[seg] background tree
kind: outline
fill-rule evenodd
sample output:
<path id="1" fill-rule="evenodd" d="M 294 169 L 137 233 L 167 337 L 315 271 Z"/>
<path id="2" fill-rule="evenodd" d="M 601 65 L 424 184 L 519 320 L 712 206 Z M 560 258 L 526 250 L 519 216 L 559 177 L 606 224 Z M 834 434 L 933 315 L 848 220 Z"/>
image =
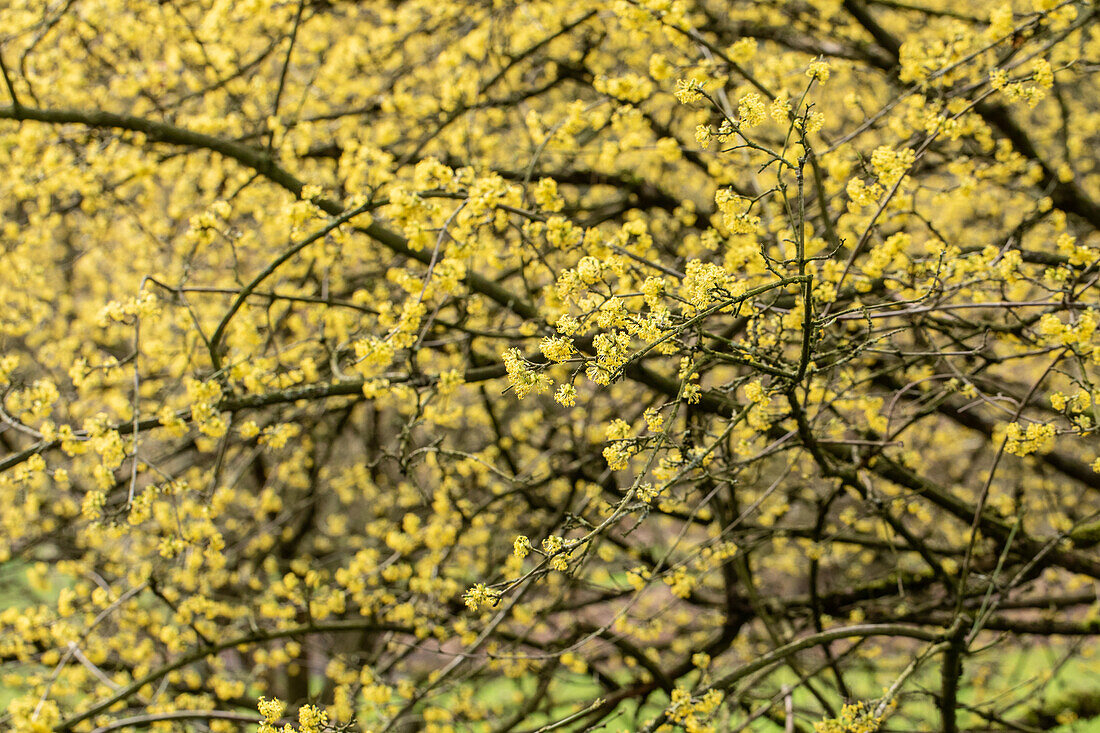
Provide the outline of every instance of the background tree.
<path id="1" fill-rule="evenodd" d="M 2 574 L 8 597 L 0 614 L 0 657 L 12 696 L 3 725 L 16 731 L 233 730 L 294 722 L 300 730 L 875 730 L 1046 729 L 1095 712 L 1096 685 L 1051 698 L 1053 680 L 1092 669 L 1098 623 L 1097 291 L 1100 212 L 1096 8 L 1088 2 L 894 2 L 890 0 L 403 2 L 328 0 L 7 0 L 0 49 L 8 105 L 0 108 L 3 215 L 0 292 Z"/>

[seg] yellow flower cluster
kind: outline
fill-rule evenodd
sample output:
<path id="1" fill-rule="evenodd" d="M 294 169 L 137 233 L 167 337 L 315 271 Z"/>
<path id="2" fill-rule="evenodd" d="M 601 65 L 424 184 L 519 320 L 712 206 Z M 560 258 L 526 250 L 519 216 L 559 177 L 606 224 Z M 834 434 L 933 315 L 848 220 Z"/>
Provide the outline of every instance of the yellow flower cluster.
<path id="1" fill-rule="evenodd" d="M 722 216 L 722 223 L 731 234 L 754 234 L 759 230 L 761 223 L 760 217 L 750 213 L 751 203 L 730 189 L 719 189 L 715 195 L 715 201 Z M 763 120 L 763 107 L 762 102 L 757 111 L 759 121 Z"/>
<path id="2" fill-rule="evenodd" d="M 552 386 L 552 381 L 549 376 L 537 372 L 528 366 L 528 362 L 524 358 L 518 349 L 513 348 L 505 351 L 501 356 L 506 369 L 509 382 L 515 391 L 517 397 L 521 399 L 532 393 L 537 394 L 545 392 Z"/>
<path id="3" fill-rule="evenodd" d="M 723 694 L 717 690 L 710 690 L 697 697 L 693 697 L 690 691 L 677 686 L 670 695 L 670 704 L 666 712 L 670 720 L 674 723 L 681 726 L 690 733 L 713 733 L 718 729 L 713 725 L 707 722 L 719 708 L 724 698 Z"/>
<path id="4" fill-rule="evenodd" d="M 477 611 L 483 606 L 491 606 L 495 605 L 500 596 L 499 592 L 489 588 L 484 583 L 479 583 L 467 590 L 463 597 L 463 601 L 467 608 L 472 611 Z"/>
<path id="5" fill-rule="evenodd" d="M 885 187 L 891 187 L 897 183 L 913 164 L 915 157 L 915 152 L 911 149 L 907 148 L 896 150 L 886 146 L 880 146 L 873 151 L 871 157 L 871 165 L 881 184 Z"/>
<path id="6" fill-rule="evenodd" d="M 876 704 L 863 701 L 859 701 L 845 705 L 842 709 L 839 716 L 833 719 L 819 721 L 814 724 L 815 733 L 874 733 L 882 728 L 885 718 L 885 713 L 878 713 Z"/>
<path id="7" fill-rule="evenodd" d="M 675 93 L 677 100 L 682 104 L 690 104 L 696 102 L 702 98 L 702 93 L 704 86 L 700 80 L 694 78 L 677 80 L 677 90 Z"/>
<path id="8" fill-rule="evenodd" d="M 1053 424 L 1033 422 L 1024 427 L 1017 423 L 1012 423 L 1007 426 L 1006 433 L 1005 451 L 1011 455 L 1024 456 L 1037 452 L 1043 452 L 1050 449 L 1057 430 Z"/>
<path id="9" fill-rule="evenodd" d="M 767 117 L 766 106 L 757 93 L 753 92 L 746 95 L 739 100 L 738 107 L 738 116 L 740 124 L 746 128 L 756 127 L 764 122 Z"/>

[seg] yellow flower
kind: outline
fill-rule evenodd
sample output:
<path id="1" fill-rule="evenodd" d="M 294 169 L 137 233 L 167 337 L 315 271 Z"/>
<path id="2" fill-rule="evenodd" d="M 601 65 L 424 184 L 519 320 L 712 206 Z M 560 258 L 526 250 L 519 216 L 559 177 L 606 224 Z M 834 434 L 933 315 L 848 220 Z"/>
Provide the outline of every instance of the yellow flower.
<path id="1" fill-rule="evenodd" d="M 765 121 L 766 117 L 766 106 L 757 93 L 753 92 L 746 95 L 740 99 L 738 107 L 738 113 L 740 124 L 744 127 L 754 127 L 759 125 Z"/>
<path id="2" fill-rule="evenodd" d="M 691 79 L 681 79 L 677 80 L 677 90 L 675 93 L 677 100 L 682 104 L 689 104 L 697 101 L 702 98 L 702 93 L 703 86 L 702 82 L 693 78 Z"/>
<path id="3" fill-rule="evenodd" d="M 829 64 L 825 61 L 821 59 L 813 61 L 807 68 L 806 76 L 816 80 L 823 85 L 830 78 L 830 69 Z"/>

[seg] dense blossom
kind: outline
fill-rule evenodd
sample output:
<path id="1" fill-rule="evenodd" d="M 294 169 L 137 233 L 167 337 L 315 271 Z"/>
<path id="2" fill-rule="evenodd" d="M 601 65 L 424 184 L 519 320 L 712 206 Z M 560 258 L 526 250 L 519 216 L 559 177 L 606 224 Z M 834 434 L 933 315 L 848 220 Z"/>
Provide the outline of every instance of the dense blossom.
<path id="1" fill-rule="evenodd" d="M 1100 201 L 1097 7 L 1082 0 L 921 0 L 534 0 L 473 3 L 369 0 L 8 0 L 0 33 L 0 541 L 0 663 L 8 729 L 23 733 L 135 729 L 301 731 L 718 730 L 1047 729 L 1095 710 L 1096 685 L 1054 704 L 1045 695 L 1069 675 L 1094 680 L 1099 629 Z"/>

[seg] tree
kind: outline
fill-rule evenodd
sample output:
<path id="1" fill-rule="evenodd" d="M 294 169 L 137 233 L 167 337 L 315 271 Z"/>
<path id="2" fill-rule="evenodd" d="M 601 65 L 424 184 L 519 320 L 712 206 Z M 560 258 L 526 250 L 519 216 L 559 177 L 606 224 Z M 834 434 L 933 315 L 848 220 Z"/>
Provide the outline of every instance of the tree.
<path id="1" fill-rule="evenodd" d="M 1087 671 L 1096 648 L 1100 461 L 1096 453 L 1100 180 L 1095 166 L 1097 11 L 1089 2 L 978 3 L 963 11 L 945 0 L 458 2 L 11 0 L 0 51 L 8 105 L 0 108 L 3 220 L 0 284 L 2 556 L 9 598 L 0 616 L 0 653 L 12 698 L 4 725 L 18 731 L 297 729 L 303 730 L 724 730 L 868 731 L 882 727 L 1044 730 L 1094 712 L 1095 687 L 1048 700 L 1063 667 Z"/>

